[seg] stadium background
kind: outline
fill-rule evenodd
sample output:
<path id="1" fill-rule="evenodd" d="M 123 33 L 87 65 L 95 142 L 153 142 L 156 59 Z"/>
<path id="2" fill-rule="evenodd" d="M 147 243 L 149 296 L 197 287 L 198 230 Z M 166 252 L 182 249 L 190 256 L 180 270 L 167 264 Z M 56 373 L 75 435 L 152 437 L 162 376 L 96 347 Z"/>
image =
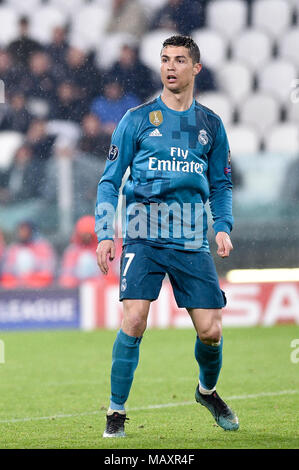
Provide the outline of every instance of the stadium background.
<path id="1" fill-rule="evenodd" d="M 299 313 L 298 237 L 299 163 L 298 140 L 299 104 L 299 0 L 293 0 L 151 0 L 47 0 L 2 0 L 0 4 L 0 296 L 0 448 L 84 448 L 127 449 L 128 456 L 135 448 L 147 449 L 262 448 L 298 448 L 298 333 Z M 235 227 L 232 234 L 234 250 L 228 260 L 217 259 L 212 229 L 209 234 L 212 250 L 228 301 L 223 318 L 225 328 L 223 373 L 220 378 L 218 391 L 238 413 L 241 425 L 238 433 L 224 433 L 217 429 L 211 417 L 195 404 L 193 394 L 198 367 L 193 357 L 194 334 L 187 314 L 175 306 L 172 293 L 166 279 L 158 301 L 152 304 L 149 325 L 143 341 L 142 354 L 129 401 L 128 438 L 117 443 L 99 439 L 104 427 L 109 387 L 112 343 L 122 315 L 117 296 L 118 265 L 120 246 L 108 279 L 101 276 L 94 260 L 96 241 L 90 236 L 97 184 L 103 170 L 112 130 L 126 109 L 159 94 L 159 54 L 162 40 L 174 32 L 190 34 L 199 42 L 204 67 L 196 84 L 196 97 L 220 114 L 227 128 L 232 154 Z"/>
<path id="2" fill-rule="evenodd" d="M 45 315 L 45 324 L 56 325 L 51 311 L 64 308 L 50 302 L 64 302 L 65 291 L 69 289 L 75 316 L 87 311 L 87 318 L 71 320 L 70 325 L 117 326 L 120 314 L 113 320 L 107 320 L 109 310 L 120 308 L 111 302 L 116 293 L 119 253 L 108 280 L 101 277 L 94 258 L 95 241 L 91 239 L 89 251 L 79 240 L 78 229 L 91 230 L 87 219 L 78 220 L 94 212 L 97 184 L 103 170 L 112 131 L 126 109 L 158 95 L 161 89 L 159 78 L 159 53 L 163 39 L 176 32 L 192 35 L 201 48 L 203 69 L 196 83 L 196 98 L 221 116 L 226 127 L 231 147 L 234 194 L 235 227 L 231 236 L 235 249 L 228 260 L 215 259 L 220 276 L 227 289 L 232 312 L 227 312 L 227 324 L 273 324 L 279 320 L 299 322 L 298 263 L 299 142 L 298 137 L 299 107 L 299 69 L 298 55 L 299 33 L 299 4 L 297 0 L 270 0 L 166 1 L 50 0 L 8 0 L 0 2 L 0 77 L 2 81 L 0 113 L 0 216 L 1 250 L 1 321 L 3 328 L 12 328 L 21 319 L 27 327 L 33 327 L 31 316 Z M 31 244 L 42 243 L 36 250 L 19 243 L 19 223 L 28 222 L 36 238 Z M 185 320 L 169 321 L 176 313 L 173 305 L 158 325 L 185 324 Z M 157 312 L 171 304 L 167 285 L 164 297 L 158 301 Z M 211 229 L 209 233 L 212 251 L 215 256 L 215 243 Z M 82 250 L 81 260 L 73 253 Z M 272 271 L 283 267 L 288 271 Z M 97 278 L 95 283 L 85 281 Z"/>

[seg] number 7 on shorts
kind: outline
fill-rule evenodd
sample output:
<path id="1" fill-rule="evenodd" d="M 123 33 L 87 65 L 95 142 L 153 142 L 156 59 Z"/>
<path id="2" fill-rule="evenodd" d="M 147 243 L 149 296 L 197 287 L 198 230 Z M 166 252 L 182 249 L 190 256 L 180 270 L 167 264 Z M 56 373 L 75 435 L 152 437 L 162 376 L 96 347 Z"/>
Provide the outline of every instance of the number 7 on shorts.
<path id="1" fill-rule="evenodd" d="M 128 270 L 130 265 L 131 265 L 132 262 L 135 255 L 135 253 L 126 253 L 124 257 L 124 258 L 128 258 L 128 260 L 124 268 L 123 275 L 124 276 L 126 276 Z"/>

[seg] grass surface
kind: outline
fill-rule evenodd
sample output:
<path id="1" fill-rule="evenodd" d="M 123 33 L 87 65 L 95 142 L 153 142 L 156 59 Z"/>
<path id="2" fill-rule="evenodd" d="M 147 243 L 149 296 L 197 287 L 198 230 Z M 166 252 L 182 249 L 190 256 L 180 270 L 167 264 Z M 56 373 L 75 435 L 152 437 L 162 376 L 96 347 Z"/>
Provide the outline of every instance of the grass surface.
<path id="1" fill-rule="evenodd" d="M 105 423 L 105 414 L 110 392 L 110 371 L 111 351 L 115 336 L 115 331 L 20 332 L 0 333 L 5 345 L 5 363 L 0 365 L 0 448 L 52 449 L 56 448 L 123 449 L 276 449 L 280 448 L 299 449 L 299 363 L 295 364 L 290 361 L 292 339 L 299 337 L 298 327 L 285 325 L 267 328 L 224 329 L 224 360 L 217 391 L 239 415 L 240 429 L 236 432 L 226 432 L 217 426 L 209 412 L 193 400 L 199 370 L 193 355 L 195 335 L 193 330 L 148 330 L 145 334 L 141 346 L 140 360 L 127 407 L 129 422 L 126 427 L 127 439 L 105 439 L 101 438 Z"/>

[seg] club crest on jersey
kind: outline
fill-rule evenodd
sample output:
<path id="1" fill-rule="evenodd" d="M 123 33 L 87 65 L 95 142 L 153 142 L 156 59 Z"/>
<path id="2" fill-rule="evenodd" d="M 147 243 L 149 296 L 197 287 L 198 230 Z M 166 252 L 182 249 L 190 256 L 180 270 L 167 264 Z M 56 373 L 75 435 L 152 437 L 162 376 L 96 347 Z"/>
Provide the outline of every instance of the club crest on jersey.
<path id="1" fill-rule="evenodd" d="M 203 144 L 201 145 L 205 145 L 209 142 L 207 132 L 203 129 L 199 131 L 198 139 L 199 143 Z"/>
<path id="2" fill-rule="evenodd" d="M 156 126 L 158 126 L 163 123 L 163 118 L 162 111 L 160 110 L 156 110 L 158 111 L 153 111 L 149 113 L 149 117 L 150 123 Z"/>
<path id="3" fill-rule="evenodd" d="M 119 152 L 118 147 L 116 145 L 112 144 L 110 147 L 107 159 L 111 161 L 115 161 L 117 159 Z"/>

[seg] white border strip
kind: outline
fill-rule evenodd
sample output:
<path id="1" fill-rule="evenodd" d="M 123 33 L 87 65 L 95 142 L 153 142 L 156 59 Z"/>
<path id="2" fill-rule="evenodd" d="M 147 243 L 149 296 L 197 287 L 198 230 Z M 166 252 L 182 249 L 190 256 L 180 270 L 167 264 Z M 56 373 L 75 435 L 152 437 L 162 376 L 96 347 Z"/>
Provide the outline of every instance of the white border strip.
<path id="1" fill-rule="evenodd" d="M 92 282 L 84 282 L 80 287 L 79 293 L 80 303 L 80 328 L 85 331 L 90 331 L 96 329 L 96 302 L 95 300 L 96 290 Z"/>
<path id="2" fill-rule="evenodd" d="M 3 420 L 0 420 L 0 424 L 7 424 L 14 423 L 35 421 L 44 420 L 52 420 L 92 415 L 101 413 L 99 410 L 94 410 L 96 411 L 85 412 L 74 414 L 60 414 L 49 416 L 33 417 L 15 418 Z M 284 391 L 270 392 L 263 392 L 255 394 L 240 395 L 236 395 L 224 398 L 228 401 L 235 400 L 240 400 L 260 398 L 267 397 L 274 397 L 283 395 L 294 394 L 298 394 L 299 390 L 282 390 Z M 182 406 L 186 406 L 191 405 L 197 403 L 194 401 L 185 401 L 187 402 L 168 403 L 164 404 L 150 405 L 143 407 L 131 408 L 127 408 L 128 411 L 141 411 L 146 410 L 168 408 Z"/>

